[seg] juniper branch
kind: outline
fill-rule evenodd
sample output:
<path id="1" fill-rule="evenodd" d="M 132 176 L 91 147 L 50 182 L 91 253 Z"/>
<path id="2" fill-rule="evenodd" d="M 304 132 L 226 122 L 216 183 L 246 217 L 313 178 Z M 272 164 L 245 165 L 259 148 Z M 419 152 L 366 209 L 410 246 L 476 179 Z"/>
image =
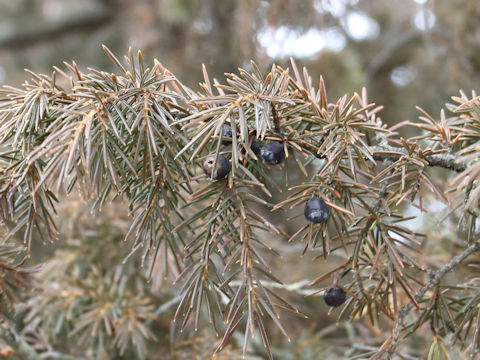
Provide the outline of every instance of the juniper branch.
<path id="1" fill-rule="evenodd" d="M 466 251 L 454 257 L 446 264 L 434 273 L 429 282 L 417 292 L 414 298 L 417 302 L 422 299 L 425 294 L 434 287 L 438 286 L 443 278 L 447 274 L 471 255 L 479 250 L 480 250 L 480 240 L 477 239 L 477 241 L 464 250 Z M 388 349 L 389 359 L 394 354 L 397 347 L 403 321 L 415 304 L 411 301 L 400 310 L 392 332 L 392 339 Z"/>
<path id="2" fill-rule="evenodd" d="M 67 194 L 78 184 L 85 198 L 98 197 L 95 207 L 102 208 L 112 188 L 118 191 L 117 197 L 126 196 L 134 220 L 125 238 L 135 237 L 131 255 L 140 247 L 145 246 L 144 260 L 152 254 L 151 275 L 162 242 L 166 245 L 164 254 L 172 253 L 178 266 L 187 265 L 176 280 L 186 282 L 179 303 L 175 319 L 182 315 L 184 328 L 193 316 L 196 330 L 205 305 L 214 328 L 217 314 L 226 315 L 226 332 L 216 351 L 221 350 L 237 329 L 245 326 L 244 356 L 250 335 L 258 331 L 271 358 L 264 318 L 270 317 L 285 335 L 277 310 L 299 311 L 272 291 L 271 281 L 277 280 L 261 253 L 264 248 L 270 250 L 270 244 L 257 235 L 256 230 L 281 232 L 255 211 L 254 205 L 271 206 L 256 191 L 272 196 L 268 187 L 276 187 L 268 167 L 254 156 L 252 135 L 260 141 L 281 141 L 289 152 L 307 154 L 326 160 L 310 182 L 291 188 L 293 193 L 274 208 L 299 206 L 313 196 L 323 196 L 335 213 L 328 226 L 307 224 L 289 239 L 303 236 L 313 248 L 320 239 L 325 257 L 332 251 L 343 248 L 348 256 L 350 247 L 355 247 L 349 262 L 309 283 L 315 284 L 349 266 L 354 275 L 351 285 L 341 285 L 352 292 L 352 319 L 367 306 L 370 317 L 377 303 L 392 321 L 398 309 L 396 290 L 406 292 L 411 301 L 400 310 L 392 334 L 378 352 L 391 355 L 395 352 L 405 318 L 419 299 L 441 282 L 442 278 L 469 255 L 480 248 L 480 240 L 433 274 L 426 286 L 408 272 L 422 269 L 409 255 L 410 250 L 417 250 L 415 237 L 423 236 L 395 224 L 407 218 L 399 206 L 405 201 L 412 204 L 423 186 L 441 197 L 443 193 L 424 170 L 433 166 L 463 173 L 458 177 L 478 173 L 466 164 L 476 160 L 476 137 L 463 139 L 458 126 L 451 121 L 432 131 L 432 139 L 439 133 L 461 139 L 463 157 L 419 147 L 418 137 L 401 141 L 386 137 L 393 133 L 375 118 L 378 108 L 367 102 L 366 92 L 328 105 L 322 79 L 318 96 L 309 82 L 305 90 L 303 82 L 289 78 L 288 71 L 274 67 L 265 79 L 255 65 L 253 75 L 241 70 L 239 75 L 231 74 L 215 97 L 205 70 L 204 94 L 191 92 L 156 62 L 152 70 L 145 68 L 141 53 L 135 58 L 131 50 L 128 71 L 110 51 L 105 51 L 124 75 L 113 75 L 103 72 L 81 73 L 74 64 L 70 69 L 78 78 L 67 101 L 58 99 L 54 78 L 35 76 L 34 85 L 18 91 L 7 88 L 0 111 L 2 145 L 12 149 L 0 155 L 3 186 L 0 201 L 15 226 L 11 233 L 26 228 L 27 239 L 31 239 L 33 232 L 49 225 L 54 202 L 66 183 Z M 222 154 L 231 159 L 231 171 L 224 182 L 204 182 L 197 169 L 207 155 L 217 158 Z M 473 182 L 467 185 L 468 205 L 477 202 L 480 191 Z M 224 128 L 228 125 L 233 130 L 228 143 L 221 141 Z M 148 319 L 149 306 L 137 308 L 139 319 Z M 187 238 L 182 251 L 177 240 L 183 235 Z M 115 347 L 122 352 L 130 338 Z M 375 161 L 387 161 L 386 167 L 375 166 Z M 388 235 L 389 229 L 406 241 Z M 277 289 L 288 290 L 279 279 Z M 389 306 L 392 292 L 395 310 Z M 395 280 L 387 283 L 385 273 Z M 401 270 L 403 263 L 414 266 Z M 336 232 L 328 234 L 330 227 L 335 227 Z M 367 284 L 365 273 L 371 269 Z M 183 254 L 186 261 L 177 260 Z"/>

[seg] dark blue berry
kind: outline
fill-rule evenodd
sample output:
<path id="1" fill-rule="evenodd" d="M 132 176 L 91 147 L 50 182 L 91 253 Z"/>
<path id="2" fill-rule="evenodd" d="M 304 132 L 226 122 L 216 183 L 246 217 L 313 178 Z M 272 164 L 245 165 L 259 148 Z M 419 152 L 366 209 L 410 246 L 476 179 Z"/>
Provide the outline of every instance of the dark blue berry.
<path id="1" fill-rule="evenodd" d="M 249 144 L 251 142 L 250 148 L 256 156 L 260 156 L 261 149 L 259 144 L 255 137 L 251 140 L 249 140 Z M 242 148 L 241 151 L 242 155 L 245 155 L 246 151 L 245 148 Z M 248 146 L 248 144 L 244 146 Z"/>
<path id="2" fill-rule="evenodd" d="M 223 145 L 227 145 L 231 143 L 233 141 L 231 140 L 233 135 L 232 131 L 232 127 L 229 125 L 224 125 L 223 128 L 223 135 L 222 133 L 223 138 L 230 138 L 228 139 L 223 139 L 222 142 Z"/>
<path id="3" fill-rule="evenodd" d="M 213 177 L 212 175 L 212 171 L 215 160 L 215 156 L 211 156 L 207 157 L 204 163 L 203 167 L 206 175 L 214 180 L 219 180 L 225 178 L 231 170 L 231 165 L 229 160 L 223 155 L 219 155 L 217 161 L 215 171 L 213 171 Z"/>
<path id="4" fill-rule="evenodd" d="M 284 147 L 282 143 L 273 141 L 264 145 L 261 149 L 261 155 L 263 159 L 267 164 L 274 165 L 280 164 L 284 161 L 285 157 Z"/>
<path id="5" fill-rule="evenodd" d="M 304 211 L 304 215 L 307 220 L 313 223 L 321 223 L 325 221 L 329 215 L 329 207 L 323 199 L 317 198 L 316 197 L 307 201 Z"/>
<path id="6" fill-rule="evenodd" d="M 343 289 L 339 288 L 331 288 L 324 292 L 323 298 L 327 305 L 334 307 L 338 307 L 342 305 L 345 302 L 346 298 L 346 293 Z"/>
<path id="7" fill-rule="evenodd" d="M 255 155 L 259 156 L 261 152 L 261 149 L 259 144 L 255 137 L 252 141 L 250 147 L 252 151 L 253 151 Z"/>

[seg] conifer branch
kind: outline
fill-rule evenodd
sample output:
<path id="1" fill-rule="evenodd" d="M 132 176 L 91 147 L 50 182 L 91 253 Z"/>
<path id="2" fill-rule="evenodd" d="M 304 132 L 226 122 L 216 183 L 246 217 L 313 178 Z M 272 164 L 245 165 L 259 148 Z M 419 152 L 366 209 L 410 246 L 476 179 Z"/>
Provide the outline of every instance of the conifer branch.
<path id="1" fill-rule="evenodd" d="M 447 274 L 471 255 L 480 250 L 480 241 L 477 240 L 462 252 L 453 258 L 439 269 L 433 273 L 428 283 L 418 291 L 414 298 L 418 302 L 422 299 L 428 291 L 439 285 L 442 280 Z M 410 312 L 414 306 L 414 302 L 410 301 L 400 310 L 392 331 L 391 341 L 387 351 L 390 359 L 393 355 L 397 347 L 404 320 L 405 318 Z"/>
<path id="2" fill-rule="evenodd" d="M 392 336 L 380 351 L 394 353 L 406 316 L 444 276 L 480 247 L 479 240 L 435 273 L 427 284 L 417 275 L 427 273 L 418 250 L 424 235 L 400 224 L 408 219 L 404 206 L 421 206 L 426 193 L 448 202 L 445 194 L 455 191 L 464 203 L 451 212 L 469 226 L 465 240 L 474 241 L 480 191 L 477 176 L 480 171 L 478 137 L 480 105 L 476 97 L 455 99 L 459 105 L 451 111 L 462 115 L 447 119 L 443 111 L 438 122 L 423 111 L 418 127 L 424 130 L 420 137 L 401 139 L 376 116 L 382 108 L 368 101 L 366 91 L 328 103 L 323 78 L 316 90 L 306 68 L 301 75 L 293 62 L 294 79 L 287 70 L 274 65 L 265 77 L 253 62 L 251 72 L 241 69 L 238 74 L 227 74 L 226 84 L 210 81 L 206 70 L 198 93 L 186 87 L 156 60 L 150 69 L 143 62 L 143 54 L 130 51 L 125 66 L 105 47 L 119 74 L 97 71 L 81 72 L 75 63 L 66 65 L 70 75 L 57 68 L 51 76 L 30 73 L 32 80 L 21 89 L 5 87 L 0 94 L 0 217 L 6 226 L 5 237 L 13 239 L 20 233 L 30 249 L 32 239 L 50 239 L 62 234 L 61 223 L 54 222 L 54 215 L 68 196 L 78 190 L 83 201 L 93 200 L 93 208 L 103 210 L 115 199 L 127 201 L 129 226 L 118 236 L 133 242 L 128 264 L 135 268 L 149 262 L 148 277 L 156 277 L 159 261 L 166 272 L 170 267 L 183 285 L 174 320 L 182 318 L 181 330 L 191 322 L 197 330 L 205 312 L 217 334 L 224 333 L 215 350 L 220 351 L 240 328 L 245 330 L 243 353 L 247 353 L 250 335 L 259 334 L 270 359 L 273 355 L 265 322 L 268 318 L 286 335 L 279 318 L 281 310 L 300 315 L 296 307 L 276 292 L 285 290 L 266 254 L 276 252 L 267 234 L 287 235 L 286 231 L 273 225 L 262 210 L 304 206 L 304 224 L 288 240 L 305 241 L 305 250 L 319 248 L 324 259 L 335 253 L 345 258 L 340 264 L 310 282 L 310 286 L 338 286 L 345 296 L 340 318 L 368 315 L 375 327 L 381 314 L 395 322 Z M 103 271 L 74 264 L 93 264 L 97 259 L 78 256 L 56 263 L 66 276 L 59 280 L 65 291 L 46 293 L 31 298 L 26 305 L 27 331 L 55 336 L 49 326 L 68 303 L 83 318 L 82 325 L 61 316 L 60 325 L 73 328 L 69 336 L 81 338 L 90 337 L 88 352 L 101 352 L 104 339 L 108 347 L 122 354 L 135 342 L 139 357 L 144 355 L 153 334 L 146 326 L 154 321 L 154 308 L 142 279 L 132 285 L 134 296 L 116 283 L 128 284 L 136 270 L 117 265 Z M 271 169 L 275 166 L 287 174 L 293 165 L 309 179 L 289 188 L 286 196 L 275 205 L 269 202 L 273 192 L 282 188 Z M 435 166 L 458 172 L 449 192 L 445 192 L 429 168 Z M 461 313 L 461 302 L 455 299 L 445 305 L 448 315 Z M 90 281 L 70 284 L 68 278 L 78 271 Z M 417 326 L 428 320 L 440 301 L 431 306 Z M 311 200 L 316 206 L 317 219 L 306 214 Z M 66 77 L 71 88 L 60 88 L 56 76 Z M 411 301 L 398 312 L 398 300 L 407 295 Z M 476 306 L 479 300 L 470 288 L 469 304 Z M 309 168 L 312 155 L 320 160 Z M 453 331 L 444 318 L 444 331 Z M 142 259 L 135 257 L 139 249 L 143 249 Z M 83 230 L 69 235 L 77 239 Z"/>

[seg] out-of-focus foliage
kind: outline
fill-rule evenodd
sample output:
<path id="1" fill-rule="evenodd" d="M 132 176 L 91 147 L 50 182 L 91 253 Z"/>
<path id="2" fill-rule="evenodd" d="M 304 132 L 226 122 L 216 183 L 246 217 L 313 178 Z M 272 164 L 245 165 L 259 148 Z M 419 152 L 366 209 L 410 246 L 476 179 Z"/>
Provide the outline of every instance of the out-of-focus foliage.
<path id="1" fill-rule="evenodd" d="M 470 0 L 446 1 L 420 0 L 333 0 L 281 1 L 249 0 L 245 1 L 191 0 L 85 0 L 80 2 L 75 0 L 0 0 L 0 82 L 14 84 L 22 82 L 24 67 L 40 72 L 48 72 L 51 66 L 74 59 L 85 67 L 90 66 L 110 71 L 114 69 L 103 56 L 99 45 L 106 44 L 116 53 L 125 53 L 130 45 L 142 49 L 146 57 L 157 57 L 186 83 L 193 84 L 201 80 L 197 65 L 205 62 L 212 77 L 218 78 L 253 59 L 262 67 L 267 67 L 273 62 L 285 67 L 290 55 L 308 66 L 314 80 L 321 74 L 331 86 L 330 94 L 337 98 L 351 89 L 359 90 L 363 86 L 368 86 L 370 97 L 378 104 L 390 104 L 383 112 L 384 121 L 391 124 L 417 117 L 414 108 L 417 104 L 429 112 L 435 112 L 459 89 L 472 90 L 480 80 L 479 64 L 477 59 L 478 37 L 477 20 L 480 15 L 479 3 Z"/>
<path id="2" fill-rule="evenodd" d="M 62 247 L 53 253 L 53 259 L 46 264 L 38 275 L 43 281 L 42 292 L 22 304 L 18 310 L 26 310 L 23 319 L 26 325 L 22 330 L 25 335 L 39 341 L 36 345 L 37 350 L 48 351 L 54 348 L 65 353 L 94 354 L 99 358 L 109 359 L 112 353 L 128 356 L 134 354 L 145 355 L 147 340 L 156 340 L 150 327 L 157 319 L 155 312 L 155 297 L 151 295 L 150 286 L 140 270 L 139 262 L 134 259 L 122 265 L 121 261 L 126 252 L 122 250 L 125 227 L 125 217 L 116 216 L 112 219 L 110 210 L 105 215 L 95 217 L 88 213 L 89 209 L 79 201 L 70 201 L 62 210 L 76 221 L 64 221 L 61 231 L 61 240 L 65 242 Z M 81 345 L 77 348 L 69 346 L 72 342 Z"/>
<path id="3" fill-rule="evenodd" d="M 25 298 L 25 292 L 35 290 L 37 285 L 34 276 L 39 270 L 39 266 L 31 267 L 25 266 L 26 259 L 25 254 L 26 249 L 22 248 L 15 244 L 9 243 L 5 243 L 0 246 L 0 306 L 2 309 L 2 313 L 14 311 L 13 305 L 21 301 Z"/>

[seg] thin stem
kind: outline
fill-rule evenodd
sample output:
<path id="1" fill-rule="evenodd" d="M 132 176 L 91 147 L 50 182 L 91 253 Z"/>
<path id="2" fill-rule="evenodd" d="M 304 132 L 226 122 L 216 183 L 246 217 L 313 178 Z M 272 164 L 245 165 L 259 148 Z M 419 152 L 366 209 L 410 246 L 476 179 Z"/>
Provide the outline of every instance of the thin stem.
<path id="1" fill-rule="evenodd" d="M 452 170 L 458 172 L 463 172 L 466 168 L 466 164 L 461 162 L 457 162 L 457 157 L 452 154 L 446 153 L 444 154 L 440 154 L 428 155 L 424 158 L 428 163 L 429 166 L 436 167 L 440 167 Z M 398 147 L 394 147 L 387 145 L 383 145 L 381 146 L 373 146 L 369 147 L 369 150 L 375 160 L 388 160 L 395 161 L 399 159 L 403 155 L 408 155 L 408 153 L 406 149 Z M 396 153 L 402 153 L 402 155 Z"/>
<path id="2" fill-rule="evenodd" d="M 466 171 L 467 164 L 458 161 L 456 156 L 452 154 L 447 153 L 443 154 L 434 154 L 425 156 L 424 161 L 425 159 L 430 167 L 440 167 L 458 172 Z M 391 146 L 386 144 L 371 146 L 368 149 L 374 159 L 382 161 L 384 160 L 395 161 L 399 160 L 404 155 L 408 155 L 408 151 L 404 148 Z M 298 145 L 304 149 L 312 153 L 316 157 L 320 159 L 325 158 L 325 155 L 317 153 L 317 147 L 305 141 L 301 141 Z"/>

